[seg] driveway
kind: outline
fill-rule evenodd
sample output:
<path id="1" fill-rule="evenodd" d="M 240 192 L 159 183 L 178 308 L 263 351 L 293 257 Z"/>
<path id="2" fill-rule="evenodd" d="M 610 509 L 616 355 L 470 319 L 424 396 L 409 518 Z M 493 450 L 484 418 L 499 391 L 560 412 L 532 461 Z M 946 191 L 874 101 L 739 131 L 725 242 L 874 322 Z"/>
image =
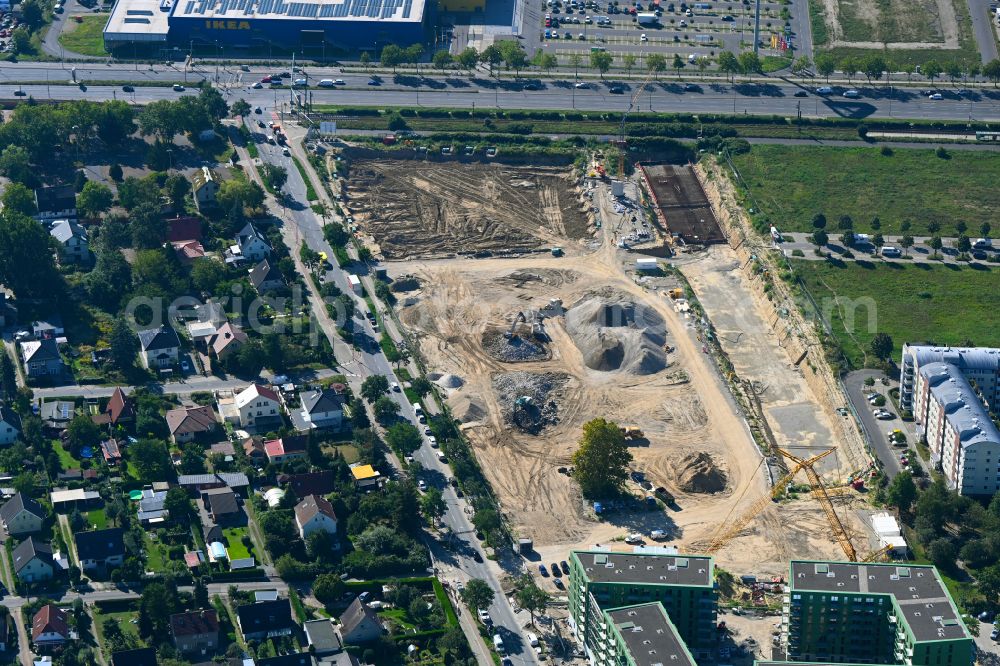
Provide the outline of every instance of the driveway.
<path id="1" fill-rule="evenodd" d="M 899 459 L 900 453 L 905 449 L 893 447 L 888 441 L 886 434 L 889 429 L 900 428 L 907 432 L 908 443 L 913 445 L 912 432 L 903 426 L 894 405 L 888 395 L 888 390 L 892 387 L 883 385 L 878 379 L 883 376 L 883 371 L 867 369 L 850 373 L 843 379 L 851 406 L 859 420 L 863 431 L 873 451 L 880 461 L 887 476 L 891 479 L 902 470 Z M 865 395 L 872 392 L 877 392 L 886 396 L 886 404 L 883 408 L 894 414 L 895 419 L 883 420 L 876 419 Z M 865 386 L 865 380 L 870 377 L 877 379 L 873 387 Z"/>

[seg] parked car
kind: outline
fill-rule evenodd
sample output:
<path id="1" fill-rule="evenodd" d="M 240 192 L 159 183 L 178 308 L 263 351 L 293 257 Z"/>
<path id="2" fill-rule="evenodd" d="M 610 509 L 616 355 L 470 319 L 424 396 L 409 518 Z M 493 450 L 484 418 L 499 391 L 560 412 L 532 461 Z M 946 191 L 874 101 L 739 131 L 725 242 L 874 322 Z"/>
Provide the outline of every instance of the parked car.
<path id="1" fill-rule="evenodd" d="M 180 84 L 174 84 L 172 87 L 173 90 L 177 92 L 181 92 L 185 91 L 186 87 Z"/>
<path id="2" fill-rule="evenodd" d="M 829 86 L 821 86 L 816 89 L 815 92 L 820 95 L 829 95 L 834 92 L 833 88 Z"/>
<path id="3" fill-rule="evenodd" d="M 933 100 L 942 100 L 944 96 L 940 93 L 934 93 L 930 95 L 929 94 L 928 99 Z"/>
<path id="4" fill-rule="evenodd" d="M 538 567 L 538 568 L 540 575 L 544 577 L 548 577 L 548 571 L 545 565 L 541 563 Z"/>
<path id="5" fill-rule="evenodd" d="M 560 566 L 562 570 L 565 575 L 569 575 L 570 571 L 568 564 L 565 560 L 564 560 L 560 562 Z"/>
<path id="6" fill-rule="evenodd" d="M 845 98 L 855 99 L 861 96 L 859 92 L 853 89 L 850 89 L 841 94 Z"/>
<path id="7" fill-rule="evenodd" d="M 808 93 L 804 90 L 800 90 L 795 92 L 793 96 L 799 98 L 807 97 Z"/>
<path id="8" fill-rule="evenodd" d="M 562 574 L 558 563 L 553 562 L 550 567 L 551 568 L 551 572 L 554 577 L 560 577 Z"/>
<path id="9" fill-rule="evenodd" d="M 421 480 L 418 481 L 418 489 L 421 491 L 426 491 L 427 489 L 427 485 L 425 481 L 421 479 Z"/>

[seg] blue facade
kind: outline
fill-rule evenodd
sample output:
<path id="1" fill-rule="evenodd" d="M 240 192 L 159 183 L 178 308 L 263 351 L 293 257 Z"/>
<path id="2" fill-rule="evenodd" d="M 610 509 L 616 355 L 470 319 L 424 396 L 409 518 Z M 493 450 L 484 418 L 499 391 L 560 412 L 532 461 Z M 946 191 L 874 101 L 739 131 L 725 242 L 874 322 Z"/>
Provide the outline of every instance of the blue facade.
<path id="1" fill-rule="evenodd" d="M 261 49 L 270 45 L 284 49 L 307 49 L 310 55 L 321 49 L 352 51 L 362 49 L 380 51 L 383 46 L 390 43 L 406 46 L 425 41 L 424 24 L 419 21 L 384 21 L 304 19 L 269 19 L 249 17 L 242 19 L 213 19 L 170 16 L 169 42 L 187 50 L 193 41 L 195 47 L 217 45 L 224 49 L 234 48 Z"/>

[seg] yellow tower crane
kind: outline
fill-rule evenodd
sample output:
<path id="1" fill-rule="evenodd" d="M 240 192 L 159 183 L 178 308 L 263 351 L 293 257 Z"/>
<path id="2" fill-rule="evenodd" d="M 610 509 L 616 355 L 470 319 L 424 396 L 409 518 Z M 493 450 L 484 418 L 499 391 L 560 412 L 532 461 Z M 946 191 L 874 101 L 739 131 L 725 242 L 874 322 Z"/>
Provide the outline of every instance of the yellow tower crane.
<path id="1" fill-rule="evenodd" d="M 618 169 L 619 177 L 625 179 L 624 166 L 624 155 L 627 148 L 626 135 L 626 122 L 629 114 L 633 111 L 640 96 L 654 76 L 654 72 L 650 71 L 646 78 L 642 81 L 631 98 L 628 108 L 623 114 L 619 130 L 619 135 L 616 143 L 619 150 Z"/>

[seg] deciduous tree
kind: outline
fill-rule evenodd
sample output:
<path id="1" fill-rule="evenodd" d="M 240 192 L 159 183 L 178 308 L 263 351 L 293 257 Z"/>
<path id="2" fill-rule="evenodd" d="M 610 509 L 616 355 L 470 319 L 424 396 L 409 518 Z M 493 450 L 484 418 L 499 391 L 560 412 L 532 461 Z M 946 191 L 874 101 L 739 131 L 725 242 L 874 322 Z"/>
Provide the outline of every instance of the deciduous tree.
<path id="1" fill-rule="evenodd" d="M 600 417 L 584 424 L 580 446 L 573 456 L 574 468 L 573 475 L 580 485 L 585 497 L 601 497 L 616 493 L 624 484 L 628 476 L 628 469 L 632 459 L 632 455 L 627 446 L 622 432 L 616 424 Z"/>

